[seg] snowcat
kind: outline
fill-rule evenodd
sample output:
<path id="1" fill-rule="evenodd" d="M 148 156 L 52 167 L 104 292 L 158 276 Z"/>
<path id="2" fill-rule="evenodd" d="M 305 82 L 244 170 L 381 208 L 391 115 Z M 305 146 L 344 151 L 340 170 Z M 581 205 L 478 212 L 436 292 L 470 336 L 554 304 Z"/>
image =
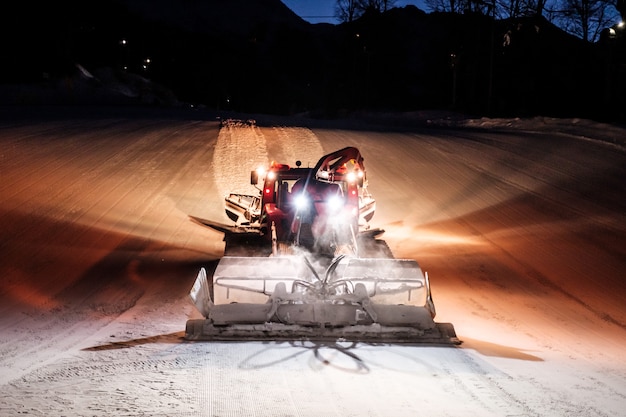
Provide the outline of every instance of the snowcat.
<path id="1" fill-rule="evenodd" d="M 228 225 L 190 216 L 195 221 L 224 233 L 225 253 L 210 278 L 205 268 L 200 269 L 189 296 L 204 319 L 187 320 L 185 336 L 187 340 L 292 340 L 379 342 L 385 343 L 404 342 L 443 344 L 459 344 L 452 324 L 434 322 L 435 312 L 428 276 L 414 259 L 394 259 L 385 242 L 376 238 L 385 231 L 370 228 L 369 223 L 375 212 L 376 202 L 367 189 L 367 179 L 362 156 L 357 148 L 347 147 L 322 157 L 313 169 L 274 163 L 267 169 L 252 171 L 250 181 L 260 190 L 258 195 L 229 194 L 225 198 L 225 212 L 234 224 Z"/>
<path id="2" fill-rule="evenodd" d="M 234 224 L 228 225 L 196 217 L 189 216 L 195 221 L 224 233 L 226 245 L 225 254 L 256 254 L 262 256 L 287 251 L 293 246 L 303 247 L 316 252 L 332 250 L 338 245 L 349 244 L 357 235 L 370 236 L 380 234 L 384 231 L 370 229 L 369 222 L 375 213 L 376 203 L 367 188 L 367 182 L 363 160 L 357 148 L 347 147 L 322 157 L 314 167 L 303 168 L 298 160 L 295 167 L 274 162 L 269 167 L 262 167 L 251 171 L 250 181 L 260 192 L 256 195 L 231 193 L 225 197 L 225 213 Z"/>

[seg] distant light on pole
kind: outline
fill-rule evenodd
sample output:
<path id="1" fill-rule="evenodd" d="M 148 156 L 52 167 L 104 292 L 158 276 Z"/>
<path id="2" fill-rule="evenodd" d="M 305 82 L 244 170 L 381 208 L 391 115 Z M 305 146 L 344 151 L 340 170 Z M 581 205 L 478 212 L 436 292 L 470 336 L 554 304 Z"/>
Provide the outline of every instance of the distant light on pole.
<path id="1" fill-rule="evenodd" d="M 451 54 L 450 52 L 450 65 L 452 72 L 452 108 L 456 108 L 456 100 L 457 78 L 457 70 L 459 59 L 456 53 L 452 52 Z"/>
<path id="2" fill-rule="evenodd" d="M 119 64 L 123 71 L 127 71 L 128 67 L 130 52 L 130 48 L 128 42 L 126 38 L 121 38 L 118 42 L 119 46 L 120 44 L 119 51 Z"/>

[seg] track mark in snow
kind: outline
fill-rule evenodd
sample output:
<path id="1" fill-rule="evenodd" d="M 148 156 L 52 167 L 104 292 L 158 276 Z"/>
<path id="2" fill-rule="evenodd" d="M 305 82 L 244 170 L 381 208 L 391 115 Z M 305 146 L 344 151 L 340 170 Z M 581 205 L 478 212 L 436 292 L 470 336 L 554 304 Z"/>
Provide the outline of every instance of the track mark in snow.
<path id="1" fill-rule="evenodd" d="M 186 353 L 187 346 L 179 344 L 171 345 L 154 344 L 134 347 L 120 356 L 118 348 L 81 353 L 38 369 L 4 387 L 6 398 L 0 402 L 0 414 L 13 415 L 13 411 L 19 409 L 25 414 L 53 416 L 84 415 L 197 415 L 196 405 L 190 397 L 190 391 L 184 381 L 193 380 L 201 360 L 200 356 Z"/>
<path id="2" fill-rule="evenodd" d="M 249 183 L 249 171 L 255 167 L 268 164 L 268 156 L 265 138 L 259 128 L 252 122 L 226 121 L 220 130 L 213 158 L 213 171 L 215 175 L 215 182 L 220 195 L 225 196 L 231 192 L 238 193 L 254 194 L 254 190 Z"/>
<path id="3" fill-rule="evenodd" d="M 279 141 L 283 148 L 283 161 L 288 164 L 294 164 L 296 160 L 301 160 L 303 167 L 314 166 L 324 153 L 323 149 L 318 139 L 310 129 L 306 128 L 299 128 L 275 127 L 274 129 L 277 134 Z"/>

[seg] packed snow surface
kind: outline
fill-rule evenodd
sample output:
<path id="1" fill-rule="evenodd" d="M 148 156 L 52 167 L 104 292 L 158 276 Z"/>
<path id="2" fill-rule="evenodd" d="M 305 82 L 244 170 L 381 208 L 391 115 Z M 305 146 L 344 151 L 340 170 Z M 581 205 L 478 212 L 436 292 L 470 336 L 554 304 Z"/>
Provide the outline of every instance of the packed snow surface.
<path id="1" fill-rule="evenodd" d="M 624 128 L 578 120 L 467 120 L 434 118 L 417 126 L 316 123 L 285 119 L 272 123 L 224 123 L 212 118 L 149 117 L 133 112 L 133 116 L 0 119 L 0 411 L 1 416 L 243 416 L 620 416 L 626 409 L 626 157 Z M 222 235 L 189 220 L 188 214 L 224 222 L 223 195 L 232 191 L 248 192 L 250 170 L 269 161 L 315 163 L 320 156 L 346 146 L 357 146 L 364 156 L 370 188 L 379 205 L 371 225 L 385 229 L 383 237 L 397 258 L 415 259 L 430 276 L 439 322 L 452 322 L 463 345 L 451 347 L 355 343 L 271 342 L 193 343 L 182 340 L 186 320 L 200 317 L 187 296 L 200 267 L 214 267 L 223 253 Z"/>

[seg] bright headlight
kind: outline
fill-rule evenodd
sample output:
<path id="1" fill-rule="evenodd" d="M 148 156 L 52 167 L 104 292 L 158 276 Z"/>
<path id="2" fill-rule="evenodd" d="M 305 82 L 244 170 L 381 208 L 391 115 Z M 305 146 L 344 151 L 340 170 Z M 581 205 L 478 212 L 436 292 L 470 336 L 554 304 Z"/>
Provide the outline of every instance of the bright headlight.
<path id="1" fill-rule="evenodd" d="M 330 210 L 335 211 L 339 210 L 343 206 L 343 202 L 341 198 L 340 197 L 335 195 L 330 197 L 327 202 L 328 206 Z"/>
<path id="2" fill-rule="evenodd" d="M 309 202 L 309 198 L 304 194 L 299 194 L 295 196 L 294 200 L 294 204 L 297 209 L 300 210 L 307 208 Z"/>

